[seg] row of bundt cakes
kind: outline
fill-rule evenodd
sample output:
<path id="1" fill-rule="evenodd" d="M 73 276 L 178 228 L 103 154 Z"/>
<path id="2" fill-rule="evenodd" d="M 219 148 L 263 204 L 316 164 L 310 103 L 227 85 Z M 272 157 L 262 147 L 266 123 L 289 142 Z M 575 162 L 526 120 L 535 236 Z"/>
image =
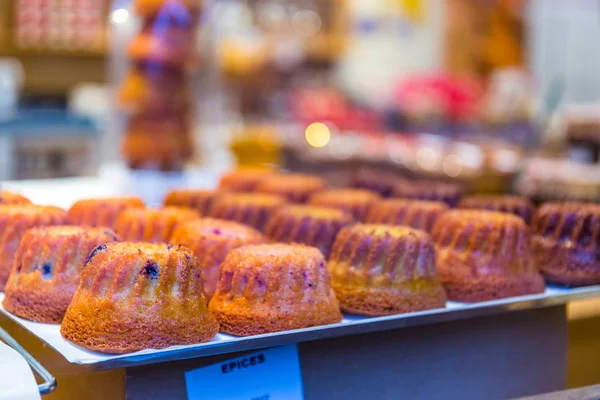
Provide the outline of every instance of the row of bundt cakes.
<path id="1" fill-rule="evenodd" d="M 171 269 L 157 261 L 151 244 L 103 243 L 93 250 L 85 263 L 79 287 L 76 291 L 81 254 L 87 254 L 93 241 L 84 242 L 80 238 L 96 228 L 95 243 L 115 240 L 115 236 L 106 228 L 61 227 L 26 231 L 17 255 L 7 290 L 5 306 L 8 310 L 24 317 L 47 322 L 59 322 L 65 314 L 61 330 L 66 338 L 85 347 L 108 352 L 125 352 L 146 348 L 199 342 L 212 332 L 210 318 L 202 319 L 202 327 L 194 332 L 194 319 L 170 336 L 153 326 L 148 311 L 158 296 L 162 304 L 157 312 L 170 304 L 175 313 L 186 308 L 180 302 L 164 297 L 164 292 L 157 295 L 155 286 L 164 287 L 164 277 Z M 248 246 L 231 253 L 232 257 L 240 251 L 246 267 L 239 261 L 223 264 L 223 270 L 227 271 L 226 265 L 231 265 L 233 275 L 223 272 L 217 291 L 211 304 L 212 314 L 221 322 L 223 331 L 236 334 L 254 334 L 321 324 L 339 322 L 341 316 L 324 258 L 320 252 L 310 247 L 282 245 L 265 245 L 261 246 Z M 236 223 L 204 219 L 184 223 L 177 227 L 173 235 L 189 236 L 198 244 L 198 230 L 217 236 L 233 237 L 241 230 L 246 233 L 253 232 L 253 240 L 262 241 L 260 233 Z M 171 213 L 167 210 L 148 210 L 147 226 L 153 226 L 150 230 L 162 232 L 168 230 Z M 115 204 L 127 202 L 131 199 L 106 199 L 102 201 L 87 201 L 88 207 L 100 210 L 119 209 Z M 440 284 L 434 279 L 439 301 L 434 305 L 413 306 L 405 310 L 444 305 L 445 296 Z M 140 314 L 131 310 L 130 301 L 144 304 L 145 294 L 151 294 Z M 115 223 L 117 227 L 124 215 L 142 213 L 135 206 L 121 212 Z M 200 254 L 214 253 L 216 259 L 227 251 L 213 251 L 216 247 L 210 244 Z M 40 290 L 47 281 L 46 289 L 58 289 L 64 297 L 58 302 L 51 291 Z M 134 329 L 136 333 L 124 341 L 123 327 Z M 435 267 L 432 251 L 429 258 L 417 257 L 427 260 L 427 265 Z M 127 298 L 125 311 L 121 312 L 118 300 Z M 181 283 L 175 278 L 172 289 L 182 287 Z M 181 333 L 190 332 L 194 340 L 186 339 Z M 186 255 L 188 264 L 199 260 Z M 98 254 L 106 254 L 112 263 L 102 259 Z M 65 282 L 64 277 L 70 273 L 71 282 Z M 175 250 L 167 246 L 166 251 L 181 251 L 179 247 Z M 279 273 L 271 273 L 269 264 Z M 147 338 L 149 332 L 155 333 L 152 339 Z M 258 303 L 249 302 L 248 297 L 255 299 Z M 189 268 L 198 271 L 198 264 Z M 68 309 L 69 299 L 75 294 Z M 208 263 L 214 268 L 214 261 Z"/>
<path id="2" fill-rule="evenodd" d="M 532 231 L 532 251 L 537 266 L 549 282 L 568 285 L 586 285 L 600 283 L 600 267 L 597 254 L 600 250 L 598 215 L 600 211 L 600 206 L 587 203 L 554 203 L 544 204 L 536 211 L 534 205 L 527 199 L 516 196 L 468 196 L 462 198 L 459 185 L 424 181 L 414 182 L 388 174 L 360 171 L 355 177 L 351 185 L 364 190 L 345 189 L 328 191 L 324 182 L 316 185 L 316 177 L 298 174 L 283 174 L 267 171 L 243 170 L 232 172 L 224 176 L 220 184 L 221 191 L 248 191 L 274 193 L 284 196 L 287 200 L 300 198 L 312 204 L 341 209 L 351 214 L 357 221 L 411 226 L 431 232 L 436 219 L 450 207 L 485 210 L 513 214 L 522 218 Z M 247 224 L 244 216 L 250 205 L 241 205 L 235 194 L 226 199 L 222 196 L 213 212 L 221 218 L 230 218 Z M 230 217 L 225 210 L 236 209 L 236 217 Z M 247 198 L 258 198 L 259 194 L 243 194 Z M 395 196 L 403 198 L 380 199 Z"/>
<path id="3" fill-rule="evenodd" d="M 405 223 L 420 228 L 431 229 L 433 219 L 445 208 L 439 203 L 429 203 L 430 209 L 435 208 L 439 211 L 427 213 L 423 211 L 427 203 L 421 202 L 415 206 L 416 212 L 410 212 L 410 203 L 400 200 L 387 200 L 379 203 L 379 207 L 372 207 L 371 213 L 372 217 L 366 219 L 370 222 Z M 231 219 L 238 219 L 242 222 L 247 223 L 246 216 L 253 216 L 252 210 L 256 205 L 251 202 L 261 203 L 265 196 L 247 195 L 228 195 L 220 201 L 215 214 L 220 217 Z M 517 213 L 527 220 L 530 218 L 533 207 L 522 199 L 506 197 L 497 200 L 481 197 L 466 198 L 461 202 L 461 206 L 474 207 L 484 207 Z M 347 205 L 351 212 L 364 210 L 372 199 L 363 193 L 353 193 L 349 191 L 332 191 L 315 194 L 315 203 L 343 207 Z M 90 216 L 97 218 L 97 223 L 110 225 L 111 221 L 105 220 L 107 218 L 115 218 L 124 205 L 138 207 L 143 205 L 139 199 L 124 199 L 110 206 L 105 204 Z M 91 205 L 94 200 L 78 202 L 70 211 L 73 220 L 80 218 L 82 223 L 90 222 L 80 210 L 90 209 L 95 210 Z M 250 170 L 250 173 L 235 173 L 224 177 L 222 186 L 229 189 L 233 186 L 230 178 L 250 177 L 250 181 L 266 174 Z M 233 188 L 247 190 L 257 183 L 252 183 Z M 263 225 L 269 212 L 264 212 L 259 219 Z M 270 207 L 274 208 L 281 204 L 282 200 L 278 198 L 279 201 L 271 202 Z M 419 219 L 420 215 L 429 218 L 424 226 Z M 235 216 L 227 215 L 232 210 L 237 211 L 239 215 Z M 149 240 L 141 236 L 132 239 L 141 240 Z M 401 218 L 415 218 L 412 222 Z M 359 208 L 351 208 L 356 202 Z M 384 209 L 379 214 L 379 221 L 377 215 L 380 209 Z M 300 176 L 296 176 L 296 181 L 301 180 Z M 210 193 L 210 198 L 214 197 L 215 193 Z M 541 241 L 536 240 L 536 244 L 541 245 Z M 394 217 L 394 208 L 398 214 Z M 578 284 L 580 278 L 573 283 Z M 298 186 L 297 182 L 291 186 Z M 140 213 L 143 220 L 144 215 Z M 270 211 L 265 209 L 261 211 Z"/>
<path id="4" fill-rule="evenodd" d="M 331 260 L 330 268 L 338 274 L 340 283 L 337 288 L 342 300 L 342 308 L 348 311 L 371 315 L 377 315 L 418 310 L 427 308 L 442 307 L 445 303 L 445 296 L 438 279 L 432 242 L 425 233 L 406 228 L 392 228 L 388 226 L 368 225 L 353 226 L 352 235 L 339 234 L 337 250 Z M 179 224 L 175 220 L 177 215 L 188 216 L 184 213 L 176 214 L 174 209 L 152 210 L 143 210 L 132 208 L 122 212 L 116 223 L 123 219 L 131 220 L 129 225 L 135 228 L 122 230 L 124 236 L 135 239 L 149 231 L 151 233 L 143 238 L 153 241 L 168 241 L 172 228 Z M 307 233 L 323 231 L 331 227 L 334 239 L 341 226 L 332 225 L 327 226 L 328 220 L 320 220 L 324 211 L 325 217 L 337 210 L 318 209 L 316 213 L 308 206 L 310 213 L 298 213 L 299 206 L 292 205 L 289 226 L 312 226 L 312 229 L 304 229 Z M 222 222 L 207 220 L 194 226 L 194 221 L 183 224 L 174 232 L 188 240 L 187 245 L 193 247 L 198 245 L 193 238 L 206 233 L 217 237 L 224 234 L 229 237 L 235 236 L 231 229 L 223 229 Z M 215 262 L 202 264 L 206 279 L 209 293 L 214 290 L 216 273 L 222 258 Z M 216 246 L 200 246 L 198 255 L 205 258 Z M 343 291 L 353 286 L 365 288 L 359 296 L 355 290 Z M 357 308 L 356 301 L 365 303 L 363 309 Z M 311 235 L 297 237 L 310 241 Z M 377 300 L 388 299 L 377 307 Z M 105 203 L 114 203 L 121 200 L 105 200 Z M 517 290 L 510 295 L 526 294 Z M 215 255 L 225 255 L 226 251 L 219 251 Z M 193 211 L 188 211 L 190 219 L 194 217 Z M 355 270 L 360 271 L 356 276 L 350 277 Z M 368 303 L 369 294 L 375 302 Z M 34 253 L 39 254 L 41 249 L 34 249 Z M 52 268 L 52 262 L 47 262 L 48 268 Z M 293 220 L 300 217 L 298 225 Z M 420 303 L 412 297 L 421 298 Z M 395 301 L 388 300 L 395 295 Z M 16 267 L 16 272 L 20 272 L 20 268 Z M 429 302 L 421 301 L 428 298 Z"/>
<path id="5" fill-rule="evenodd" d="M 335 244 L 329 262 L 329 268 L 333 275 L 333 285 L 344 310 L 371 315 L 377 315 L 443 306 L 445 301 L 435 267 L 435 258 L 427 255 L 435 253 L 426 249 L 433 249 L 430 239 L 424 233 L 406 228 L 393 228 L 388 226 L 340 225 L 333 224 L 331 230 L 339 230 L 340 226 L 344 226 L 339 234 Z M 543 284 L 534 267 L 531 274 L 531 257 L 526 257 L 524 262 L 515 266 L 512 272 L 503 267 L 503 261 L 511 260 L 511 255 L 522 253 L 526 255 L 532 253 L 528 249 L 527 229 L 523 222 L 517 218 L 502 214 L 456 211 L 445 213 L 447 206 L 437 207 L 438 214 L 443 213 L 439 219 L 448 218 L 447 222 L 437 224 L 445 227 L 454 225 L 460 228 L 455 238 L 445 233 L 445 229 L 440 230 L 438 254 L 445 252 L 447 263 L 438 262 L 442 278 L 446 280 L 450 298 L 456 294 L 463 295 L 464 300 L 471 301 L 516 295 L 543 290 Z M 87 210 L 90 215 L 106 215 L 111 213 L 90 210 L 108 210 L 115 209 L 113 219 L 117 223 L 121 218 L 123 226 L 135 228 L 123 230 L 126 234 L 142 235 L 146 232 L 150 232 L 150 240 L 165 241 L 171 234 L 172 227 L 179 223 L 162 223 L 160 216 L 166 216 L 167 222 L 170 215 L 178 215 L 177 210 L 172 212 L 156 210 L 137 211 L 138 218 L 122 216 L 136 210 L 131 210 L 116 218 L 122 209 L 114 204 L 128 202 L 118 199 L 110 201 L 87 201 L 87 206 L 74 205 L 70 212 L 73 220 L 77 219 L 77 209 Z M 229 306 L 229 317 L 219 318 L 223 330 L 233 333 L 251 329 L 247 327 L 228 328 L 228 320 L 235 319 L 231 314 L 231 303 L 235 303 L 234 309 L 242 309 L 248 301 L 248 297 L 265 300 L 255 291 L 263 287 L 265 296 L 270 294 L 273 287 L 265 284 L 264 280 L 257 280 L 256 285 L 248 285 L 250 275 L 231 275 L 231 280 L 219 281 L 214 299 L 216 305 L 223 295 L 226 300 L 221 303 L 225 309 Z M 290 241 L 305 237 L 307 241 L 315 240 L 317 244 L 324 243 L 326 253 L 329 247 L 315 232 L 328 231 L 319 229 L 319 218 L 333 216 L 332 210 L 302 206 L 291 206 L 281 207 L 282 201 L 272 219 L 278 214 L 283 214 L 282 224 L 294 227 L 297 234 L 287 237 Z M 594 217 L 591 217 L 589 226 L 585 224 L 577 224 L 577 233 L 567 237 L 595 244 L 599 233 L 593 230 Z M 150 285 L 160 276 L 161 266 L 148 261 L 133 268 L 142 276 L 146 276 Z M 340 196 L 340 191 L 335 192 L 315 194 L 306 198 L 322 196 L 337 201 L 340 208 L 356 203 L 351 192 L 346 191 L 345 196 Z M 271 323 L 265 316 L 273 316 L 273 311 L 251 317 L 255 325 L 251 328 L 252 334 L 267 332 Z M 272 254 L 275 246 L 257 246 L 263 248 L 256 251 L 271 260 L 279 260 L 281 255 L 279 250 Z M 425 220 L 431 226 L 436 217 L 422 218 L 412 218 L 420 212 L 406 212 L 401 210 L 397 212 L 406 219 L 408 214 L 415 224 L 423 224 Z M 384 202 L 404 204 L 419 210 L 432 203 L 406 201 L 394 199 Z M 251 247 L 240 249 L 230 253 L 242 252 L 241 260 L 255 260 Z M 214 230 L 217 236 L 223 232 L 222 226 L 212 226 L 210 220 L 205 222 L 205 229 Z M 473 237 L 483 237 L 484 239 L 468 239 L 467 235 L 460 235 L 460 229 L 473 231 Z M 502 234 L 494 233 L 493 227 L 500 222 L 504 222 Z M 42 264 L 37 275 L 44 276 L 44 271 L 50 270 L 54 267 Z M 146 249 L 137 248 L 131 258 L 139 259 Z M 308 290 L 314 283 L 308 282 L 302 273 L 305 284 L 295 286 Z M 126 350 L 104 348 L 100 345 L 92 348 L 105 351 L 121 352 Z M 485 237 L 495 237 L 484 250 L 480 246 L 486 243 Z M 291 249 L 287 246 L 283 246 L 294 258 L 298 248 Z M 459 290 L 450 290 L 452 279 L 456 282 Z M 143 206 L 139 200 L 129 207 L 134 208 Z M 471 285 L 465 285 L 459 278 L 470 279 Z M 278 289 L 277 279 L 269 279 L 273 286 Z M 337 213 L 337 217 L 353 220 L 342 213 Z M 486 278 L 489 273 L 497 273 L 492 280 Z M 187 236 L 193 240 L 198 235 L 193 232 Z M 231 294 L 232 290 L 244 295 L 235 297 Z M 449 273 L 444 274 L 444 268 L 443 264 L 447 264 Z M 233 195 L 224 195 L 215 204 L 221 204 L 224 197 Z M 101 292 L 106 291 L 100 283 L 97 287 Z M 470 246 L 474 247 L 468 252 L 461 248 Z M 329 303 L 323 310 L 332 310 L 331 304 Z M 257 274 L 265 271 L 249 268 Z M 550 229 L 551 223 L 545 223 L 545 230 Z M 446 241 L 455 245 L 443 247 Z M 432 272 L 430 265 L 434 265 L 432 277 L 427 274 Z M 301 223 L 295 223 L 297 217 L 301 217 Z M 196 214 L 190 213 L 188 218 L 194 218 Z M 223 293 L 219 292 L 219 287 L 225 287 Z M 319 315 L 329 315 L 330 313 L 323 311 Z M 288 323 L 302 323 L 299 319 Z M 265 195 L 240 195 L 248 197 Z M 316 303 L 314 299 L 310 299 L 309 304 Z M 224 221 L 212 221 L 219 225 Z M 434 228 L 434 239 L 438 237 Z M 145 347 L 156 347 L 155 343 Z M 227 248 L 220 253 L 227 254 Z M 346 231 L 355 233 L 344 235 Z M 233 272 L 237 271 L 234 262 Z M 507 203 L 506 198 L 500 203 Z M 103 272 L 104 279 L 109 279 Z M 127 351 L 134 351 L 131 346 Z M 428 229 L 426 222 L 423 228 Z M 205 255 L 210 252 L 199 252 Z M 245 249 L 251 253 L 246 255 Z M 99 251 L 107 250 L 101 247 Z M 360 309 L 355 304 L 362 305 Z M 370 206 L 371 211 L 376 207 Z M 347 197 L 352 199 L 343 201 Z M 232 234 L 225 232 L 225 236 Z M 19 269 L 16 262 L 15 269 Z M 275 222 L 274 226 L 281 225 Z M 194 220 L 188 224 L 193 225 Z M 424 243 L 423 236 L 427 239 Z"/>
<path id="6" fill-rule="evenodd" d="M 41 322 L 61 322 L 61 333 L 67 339 L 86 348 L 109 353 L 122 353 L 145 349 L 203 342 L 212 338 L 219 330 L 218 320 L 223 322 L 225 332 L 241 334 L 253 334 L 339 322 L 342 318 L 323 256 L 317 249 L 304 246 L 279 244 L 242 247 L 243 253 L 237 257 L 245 262 L 229 262 L 238 275 L 232 278 L 227 271 L 223 273 L 219 285 L 222 291 L 215 295 L 209 313 L 205 295 L 202 272 L 205 266 L 216 274 L 217 268 L 232 248 L 266 241 L 262 234 L 250 227 L 228 221 L 209 219 L 193 219 L 197 213 L 184 209 L 190 214 L 188 222 L 178 223 L 172 234 L 171 242 L 185 242 L 201 256 L 194 258 L 192 250 L 178 244 L 116 242 L 116 236 L 108 227 L 60 226 L 28 229 L 22 238 L 10 276 L 3 305 L 13 314 Z M 124 231 L 126 235 L 149 231 L 161 232 L 150 236 L 156 242 L 162 242 L 162 233 L 169 230 L 173 209 L 147 210 L 150 217 L 143 230 Z M 141 223 L 137 217 L 141 208 L 123 210 L 114 225 L 127 215 L 134 220 L 133 227 Z M 95 208 L 102 209 L 123 199 L 107 199 L 93 202 Z M 245 325 L 226 323 L 232 319 L 242 321 Z M 245 295 L 256 296 L 254 305 Z M 240 298 L 232 298 L 237 292 Z"/>

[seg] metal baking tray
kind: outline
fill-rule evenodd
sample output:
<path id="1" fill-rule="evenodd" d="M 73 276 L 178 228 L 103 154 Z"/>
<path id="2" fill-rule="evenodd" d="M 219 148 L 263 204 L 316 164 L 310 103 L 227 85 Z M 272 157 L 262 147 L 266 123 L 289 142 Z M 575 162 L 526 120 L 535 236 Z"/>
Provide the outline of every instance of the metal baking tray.
<path id="1" fill-rule="evenodd" d="M 570 301 L 600 297 L 600 285 L 581 288 L 561 288 L 549 286 L 543 294 L 525 296 L 472 304 L 448 302 L 446 308 L 413 313 L 371 318 L 345 315 L 342 323 L 247 337 L 237 337 L 225 334 L 219 334 L 212 340 L 206 343 L 184 346 L 174 346 L 166 349 L 156 350 L 150 349 L 123 355 L 108 355 L 86 350 L 63 339 L 59 331 L 59 325 L 38 323 L 15 317 L 0 306 L 0 311 L 57 351 L 70 363 L 89 366 L 96 370 L 121 368 L 229 353 L 302 342 L 422 325 L 497 314 L 505 312 L 546 307 L 565 304 Z M 0 305 L 5 295 L 0 292 Z"/>

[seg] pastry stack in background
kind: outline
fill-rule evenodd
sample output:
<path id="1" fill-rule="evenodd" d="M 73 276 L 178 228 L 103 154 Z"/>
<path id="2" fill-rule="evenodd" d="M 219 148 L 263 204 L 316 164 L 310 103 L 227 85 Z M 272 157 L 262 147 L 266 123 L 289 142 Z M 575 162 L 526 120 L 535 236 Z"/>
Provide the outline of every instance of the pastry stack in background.
<path id="1" fill-rule="evenodd" d="M 122 145 L 123 156 L 130 168 L 166 171 L 175 171 L 182 170 L 187 162 L 193 157 L 194 102 L 192 89 L 194 85 L 192 72 L 197 61 L 196 52 L 196 39 L 202 2 L 195 0 L 134 0 L 134 11 L 141 19 L 141 28 L 128 47 L 127 55 L 130 63 L 129 70 L 118 91 L 117 104 L 127 117 Z"/>

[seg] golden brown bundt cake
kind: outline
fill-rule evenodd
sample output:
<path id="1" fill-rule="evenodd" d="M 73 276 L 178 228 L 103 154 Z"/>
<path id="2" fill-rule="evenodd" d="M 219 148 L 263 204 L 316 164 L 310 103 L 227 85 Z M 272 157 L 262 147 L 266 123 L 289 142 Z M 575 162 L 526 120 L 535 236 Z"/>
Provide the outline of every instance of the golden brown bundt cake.
<path id="1" fill-rule="evenodd" d="M 466 209 L 477 209 L 514 214 L 522 218 L 525 222 L 529 224 L 533 215 L 535 208 L 531 201 L 523 197 L 518 196 L 502 195 L 495 196 L 491 195 L 475 195 L 463 198 L 459 203 L 458 207 Z"/>
<path id="2" fill-rule="evenodd" d="M 543 279 L 537 269 L 531 247 L 530 229 L 521 218 L 510 214 L 476 210 L 451 210 L 441 215 L 435 224 L 432 235 L 436 245 L 438 266 L 442 280 L 450 300 L 469 302 L 476 302 L 530 294 L 543 293 L 545 289 Z"/>
<path id="3" fill-rule="evenodd" d="M 375 203 L 371 208 L 366 220 L 367 223 L 374 224 L 381 224 L 410 226 L 410 227 L 431 232 L 436 221 L 440 215 L 448 211 L 448 207 L 445 203 L 436 201 L 413 200 L 397 199 L 387 199 Z"/>
<path id="4" fill-rule="evenodd" d="M 231 192 L 253 192 L 257 187 L 259 183 L 270 175 L 276 173 L 270 169 L 262 168 L 240 168 L 235 170 L 234 170 L 227 173 L 222 176 L 219 183 L 219 190 Z"/>
<path id="5" fill-rule="evenodd" d="M 394 185 L 394 197 L 418 200 L 441 201 L 445 203 L 450 207 L 455 207 L 460 199 L 463 192 L 458 184 L 424 180 L 418 181 L 411 181 L 403 179 L 398 179 Z"/>
<path id="6" fill-rule="evenodd" d="M 142 200 L 137 197 L 117 197 L 113 198 L 102 198 L 86 199 L 78 201 L 70 208 L 68 212 L 71 223 L 79 225 L 98 227 L 106 227 L 113 228 L 118 215 L 124 210 L 130 208 L 144 208 L 145 206 Z"/>
<path id="7" fill-rule="evenodd" d="M 282 173 L 270 175 L 268 179 L 260 182 L 257 187 L 257 192 L 279 195 L 285 198 L 290 202 L 295 203 L 306 203 L 310 196 L 315 193 L 326 189 L 327 185 L 324 180 L 315 176 L 302 174 L 285 174 Z"/>
<path id="8" fill-rule="evenodd" d="M 3 204 L 31 204 L 31 201 L 27 198 L 15 192 L 14 192 L 7 190 L 0 190 L 0 205 Z"/>
<path id="9" fill-rule="evenodd" d="M 82 270 L 80 284 L 65 314 L 60 331 L 64 338 L 80 346 L 100 352 L 121 354 L 149 348 L 157 349 L 177 345 L 186 345 L 204 342 L 213 338 L 219 330 L 218 324 L 208 311 L 203 285 L 202 275 L 196 259 L 190 250 L 184 247 L 162 244 L 120 242 L 101 245 L 92 252 Z"/>
<path id="10" fill-rule="evenodd" d="M 232 250 L 225 259 L 220 268 L 217 289 L 209 305 L 210 311 L 220 323 L 223 332 L 240 336 L 247 336 L 341 322 L 342 318 L 337 300 L 331 286 L 331 278 L 323 256 L 318 249 L 301 245 L 267 244 L 263 245 L 251 245 Z"/>
<path id="11" fill-rule="evenodd" d="M 368 212 L 371 206 L 379 200 L 380 196 L 374 192 L 368 190 L 358 189 L 337 189 L 319 192 L 310 197 L 309 204 L 319 206 L 335 208 L 345 211 L 357 221 L 365 221 Z"/>
<path id="12" fill-rule="evenodd" d="M 92 250 L 100 245 L 117 240 L 116 234 L 109 229 L 77 226 L 54 226 L 28 229 L 23 236 L 5 289 L 4 308 L 15 315 L 34 321 L 48 323 L 60 323 L 79 283 L 80 271 Z"/>
<path id="13" fill-rule="evenodd" d="M 219 267 L 230 250 L 246 245 L 265 243 L 266 239 L 261 233 L 250 227 L 234 222 L 209 218 L 203 218 L 184 222 L 175 229 L 171 237 L 171 243 L 185 246 L 192 250 L 197 259 L 203 275 L 205 289 L 207 297 L 212 297 L 216 288 Z"/>
<path id="14" fill-rule="evenodd" d="M 176 189 L 170 191 L 165 197 L 163 202 L 164 206 L 170 206 L 185 207 L 194 209 L 202 216 L 209 216 L 212 208 L 215 203 L 215 199 L 221 194 L 213 190 L 190 189 Z"/>
<path id="15" fill-rule="evenodd" d="M 129 209 L 122 212 L 119 216 L 115 224 L 115 230 L 122 241 L 135 242 L 168 243 L 174 229 L 182 222 L 200 218 L 199 214 L 194 210 L 188 208 L 176 207 L 164 207 L 157 209 Z"/>
<path id="16" fill-rule="evenodd" d="M 0 205 L 0 291 L 3 291 L 14 261 L 16 253 L 22 237 L 26 230 L 38 226 L 63 225 L 68 223 L 68 214 L 63 210 L 56 207 L 52 207 L 29 205 Z"/>
<path id="17" fill-rule="evenodd" d="M 235 221 L 247 225 L 264 232 L 270 218 L 274 212 L 286 204 L 285 199 L 279 196 L 259 193 L 232 193 L 222 195 L 212 209 L 211 216 L 216 218 Z"/>
<path id="18" fill-rule="evenodd" d="M 548 203 L 544 204 L 538 209 L 533 218 L 532 227 L 533 236 L 532 243 L 537 265 L 548 282 L 566 285 L 585 285 L 600 284 L 600 205 L 588 203 Z"/>
<path id="19" fill-rule="evenodd" d="M 385 198 L 392 196 L 394 185 L 398 179 L 398 177 L 388 172 L 378 171 L 367 169 L 361 169 L 353 176 L 351 186 L 355 188 L 369 190 L 379 194 L 380 196 Z"/>
<path id="20" fill-rule="evenodd" d="M 435 251 L 430 235 L 422 231 L 402 226 L 356 224 L 342 229 L 336 239 L 328 265 L 332 275 L 332 285 L 343 310 L 350 313 L 373 316 L 412 312 L 445 307 L 446 295 L 441 283 L 436 266 Z"/>
<path id="21" fill-rule="evenodd" d="M 276 211 L 268 222 L 265 234 L 270 241 L 289 243 L 299 243 L 311 246 L 316 247 L 327 257 L 328 257 L 335 238 L 339 231 L 345 226 L 354 223 L 353 218 L 341 210 L 337 209 L 313 206 L 293 205 L 289 205 L 281 208 Z"/>

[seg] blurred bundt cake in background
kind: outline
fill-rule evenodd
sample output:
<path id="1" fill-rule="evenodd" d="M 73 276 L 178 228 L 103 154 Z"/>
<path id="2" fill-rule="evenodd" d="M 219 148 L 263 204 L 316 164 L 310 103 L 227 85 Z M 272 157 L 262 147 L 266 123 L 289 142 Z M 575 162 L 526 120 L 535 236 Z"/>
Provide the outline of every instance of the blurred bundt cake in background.
<path id="1" fill-rule="evenodd" d="M 522 219 L 512 214 L 475 210 L 451 210 L 441 215 L 435 224 L 432 235 L 436 245 L 439 271 L 450 300 L 470 302 L 484 301 L 523 295 L 543 293 L 545 289 L 544 283 L 536 265 L 531 245 L 531 236 L 529 228 Z"/>
<path id="2" fill-rule="evenodd" d="M 378 171 L 367 169 L 361 169 L 356 172 L 352 178 L 351 185 L 354 188 L 369 190 L 376 193 L 385 198 L 392 196 L 395 184 L 398 179 L 397 176 L 388 172 Z"/>
<path id="3" fill-rule="evenodd" d="M 450 207 L 455 207 L 458 203 L 462 194 L 462 190 L 459 184 L 425 180 L 411 181 L 404 179 L 398 179 L 394 185 L 393 196 L 400 198 L 417 200 L 440 201 L 445 203 Z"/>
<path id="4" fill-rule="evenodd" d="M 162 204 L 165 206 L 186 207 L 196 210 L 201 216 L 209 216 L 215 202 L 215 200 L 221 193 L 211 190 L 193 189 L 174 189 L 167 193 Z"/>
<path id="5" fill-rule="evenodd" d="M 120 214 L 115 224 L 115 230 L 122 241 L 135 242 L 139 242 L 168 243 L 174 229 L 182 222 L 200 218 L 199 214 L 194 210 L 188 208 L 178 207 L 164 207 L 155 209 L 127 209 Z"/>
<path id="6" fill-rule="evenodd" d="M 352 216 L 355 220 L 364 222 L 371 206 L 379 200 L 380 196 L 376 193 L 368 190 L 360 189 L 338 189 L 319 192 L 310 197 L 309 204 L 313 205 L 340 209 Z"/>
<path id="7" fill-rule="evenodd" d="M 247 225 L 264 232 L 268 222 L 274 212 L 287 203 L 283 197 L 275 195 L 256 193 L 226 193 L 219 197 L 219 201 L 214 204 L 210 215 L 215 218 L 235 221 Z"/>
<path id="8" fill-rule="evenodd" d="M 29 204 L 32 202 L 28 198 L 18 193 L 12 191 L 6 190 L 0 190 L 0 204 Z"/>
<path id="9" fill-rule="evenodd" d="M 280 173 L 269 175 L 268 179 L 262 180 L 257 186 L 256 191 L 263 193 L 278 195 L 286 198 L 289 202 L 296 203 L 306 203 L 312 194 L 327 189 L 327 183 L 322 179 L 315 176 L 303 174 Z"/>
<path id="10" fill-rule="evenodd" d="M 533 238 L 532 243 L 537 265 L 548 282 L 566 285 L 587 285 L 600 284 L 600 205 L 591 203 L 572 203 L 547 203 L 542 205 L 535 214 L 532 224 Z"/>
<path id="11" fill-rule="evenodd" d="M 124 210 L 130 208 L 145 208 L 144 202 L 139 197 L 116 197 L 112 198 L 104 198 L 84 199 L 74 203 L 68 212 L 71 223 L 81 225 L 96 227 L 106 227 L 113 228 L 118 215 Z"/>
<path id="12" fill-rule="evenodd" d="M 210 298 L 214 293 L 217 281 L 219 267 L 230 250 L 249 244 L 257 244 L 266 242 L 265 237 L 255 229 L 235 222 L 208 218 L 204 218 L 181 223 L 174 231 L 171 237 L 171 243 L 185 246 L 192 250 L 197 259 L 203 275 L 206 294 Z"/>
<path id="13" fill-rule="evenodd" d="M 268 179 L 270 175 L 274 174 L 275 172 L 269 169 L 263 168 L 238 168 L 223 175 L 220 179 L 219 186 L 219 190 L 230 192 L 253 192 L 263 180 Z"/>
<path id="14" fill-rule="evenodd" d="M 439 217 L 449 209 L 445 203 L 437 201 L 414 200 L 396 199 L 385 199 L 374 204 L 371 208 L 366 220 L 367 223 L 374 224 L 382 224 L 407 226 L 431 232 L 436 221 Z"/>
<path id="15" fill-rule="evenodd" d="M 516 215 L 522 218 L 525 222 L 529 224 L 533 215 L 535 208 L 532 202 L 524 197 L 507 195 L 475 195 L 463 198 L 459 203 L 458 207 L 466 209 L 477 209 L 502 212 Z"/>
<path id="16" fill-rule="evenodd" d="M 277 210 L 270 219 L 265 232 L 266 237 L 274 242 L 295 243 L 300 243 L 318 248 L 327 258 L 336 236 L 343 227 L 354 222 L 351 216 L 339 209 L 313 206 L 297 205 L 288 205 Z"/>

